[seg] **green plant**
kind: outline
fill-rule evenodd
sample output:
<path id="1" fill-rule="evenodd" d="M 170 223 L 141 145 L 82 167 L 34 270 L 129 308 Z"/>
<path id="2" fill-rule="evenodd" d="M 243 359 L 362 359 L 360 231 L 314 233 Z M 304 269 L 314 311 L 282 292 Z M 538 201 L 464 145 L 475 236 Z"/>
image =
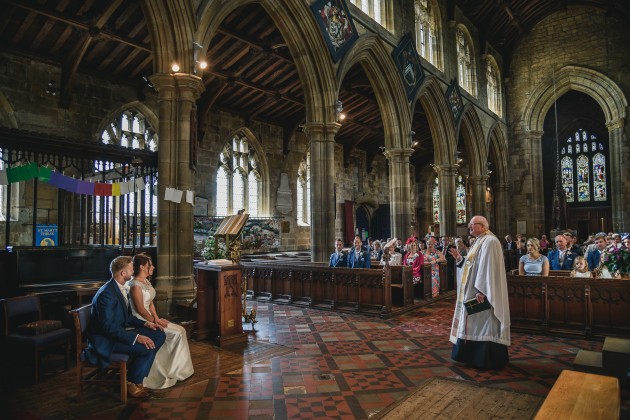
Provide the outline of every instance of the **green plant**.
<path id="1" fill-rule="evenodd" d="M 602 255 L 602 264 L 609 270 L 611 274 L 619 273 L 626 276 L 630 274 L 630 249 L 623 247 L 620 248 L 612 247 L 604 251 Z"/>

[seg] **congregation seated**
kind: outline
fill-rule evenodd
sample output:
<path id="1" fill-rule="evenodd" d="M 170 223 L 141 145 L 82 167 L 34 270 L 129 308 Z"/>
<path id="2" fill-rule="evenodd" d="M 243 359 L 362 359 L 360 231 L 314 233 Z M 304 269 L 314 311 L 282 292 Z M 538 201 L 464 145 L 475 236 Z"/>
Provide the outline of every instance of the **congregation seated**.
<path id="1" fill-rule="evenodd" d="M 537 238 L 532 237 L 528 239 L 526 245 L 528 253 L 522 256 L 519 261 L 519 275 L 540 276 L 549 276 L 549 262 L 546 256 L 541 253 L 540 245 Z"/>

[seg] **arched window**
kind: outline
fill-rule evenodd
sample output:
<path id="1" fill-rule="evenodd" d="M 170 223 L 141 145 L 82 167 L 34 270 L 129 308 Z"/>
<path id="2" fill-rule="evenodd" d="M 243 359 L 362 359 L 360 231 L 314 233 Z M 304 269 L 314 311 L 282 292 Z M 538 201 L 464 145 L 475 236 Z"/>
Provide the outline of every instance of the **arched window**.
<path id="1" fill-rule="evenodd" d="M 101 141 L 106 144 L 113 144 L 131 148 L 144 150 L 157 151 L 158 147 L 158 137 L 155 131 L 140 112 L 133 110 L 129 110 L 124 112 L 113 121 L 112 120 L 101 134 Z"/>
<path id="2" fill-rule="evenodd" d="M 359 8 L 363 12 L 369 16 L 375 21 L 385 28 L 389 29 L 387 23 L 387 7 L 390 0 L 350 0 L 350 2 Z"/>
<path id="3" fill-rule="evenodd" d="M 498 66 L 493 58 L 489 56 L 487 60 L 486 74 L 487 82 L 488 108 L 501 118 L 502 115 L 502 97 L 501 80 Z"/>
<path id="4" fill-rule="evenodd" d="M 456 224 L 463 224 L 467 223 L 466 196 L 466 188 L 465 181 L 462 175 L 457 174 L 456 181 Z M 439 223 L 440 219 L 440 197 L 438 176 L 437 175 L 433 183 L 432 196 L 433 223 Z"/>
<path id="5" fill-rule="evenodd" d="M 457 224 L 463 224 L 467 223 L 466 210 L 466 191 L 464 181 L 462 176 L 458 174 L 456 182 L 456 206 Z"/>
<path id="6" fill-rule="evenodd" d="M 440 203 L 439 182 L 436 176 L 434 183 L 432 191 L 432 203 L 433 219 L 433 223 L 439 223 L 440 217 Z"/>
<path id="7" fill-rule="evenodd" d="M 565 192 L 567 203 L 574 205 L 583 205 L 604 204 L 608 201 L 607 186 L 607 142 L 599 141 L 596 136 L 581 128 L 561 143 L 560 159 L 562 178 L 562 186 Z"/>
<path id="8" fill-rule="evenodd" d="M 215 207 L 217 216 L 225 216 L 229 214 L 233 214 L 242 209 L 246 210 L 250 217 L 258 217 L 261 191 L 261 186 L 259 169 L 260 165 L 258 156 L 255 150 L 251 148 L 247 137 L 241 134 L 236 134 L 223 148 L 219 156 L 216 181 L 216 190 Z"/>
<path id="9" fill-rule="evenodd" d="M 458 26 L 456 33 L 456 42 L 458 69 L 459 85 L 469 93 L 474 96 L 476 96 L 476 80 L 475 69 L 474 52 L 472 47 L 472 43 L 465 29 L 461 26 Z"/>
<path id="10" fill-rule="evenodd" d="M 442 70 L 441 59 L 440 30 L 439 9 L 436 5 L 433 0 L 415 0 L 416 31 L 416 47 L 420 55 L 436 67 Z"/>
<path id="11" fill-rule="evenodd" d="M 303 158 L 298 168 L 297 187 L 297 224 L 303 226 L 310 226 L 310 151 Z"/>

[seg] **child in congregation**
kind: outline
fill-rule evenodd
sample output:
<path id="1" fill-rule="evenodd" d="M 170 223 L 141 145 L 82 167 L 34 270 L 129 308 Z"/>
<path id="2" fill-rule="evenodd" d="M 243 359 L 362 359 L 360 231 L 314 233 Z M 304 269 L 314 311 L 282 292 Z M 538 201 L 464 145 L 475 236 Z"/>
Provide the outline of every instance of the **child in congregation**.
<path id="1" fill-rule="evenodd" d="M 576 257 L 574 262 L 573 269 L 571 272 L 571 277 L 591 278 L 592 274 L 589 268 L 587 260 L 583 255 Z"/>

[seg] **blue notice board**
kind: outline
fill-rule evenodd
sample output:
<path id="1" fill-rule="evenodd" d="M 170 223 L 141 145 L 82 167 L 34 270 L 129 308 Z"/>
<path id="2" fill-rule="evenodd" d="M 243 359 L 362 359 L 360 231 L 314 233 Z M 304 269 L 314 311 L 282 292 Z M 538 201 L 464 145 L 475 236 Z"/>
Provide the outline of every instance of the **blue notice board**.
<path id="1" fill-rule="evenodd" d="M 36 224 L 36 240 L 35 242 L 36 246 L 58 246 L 58 226 L 55 224 Z"/>

